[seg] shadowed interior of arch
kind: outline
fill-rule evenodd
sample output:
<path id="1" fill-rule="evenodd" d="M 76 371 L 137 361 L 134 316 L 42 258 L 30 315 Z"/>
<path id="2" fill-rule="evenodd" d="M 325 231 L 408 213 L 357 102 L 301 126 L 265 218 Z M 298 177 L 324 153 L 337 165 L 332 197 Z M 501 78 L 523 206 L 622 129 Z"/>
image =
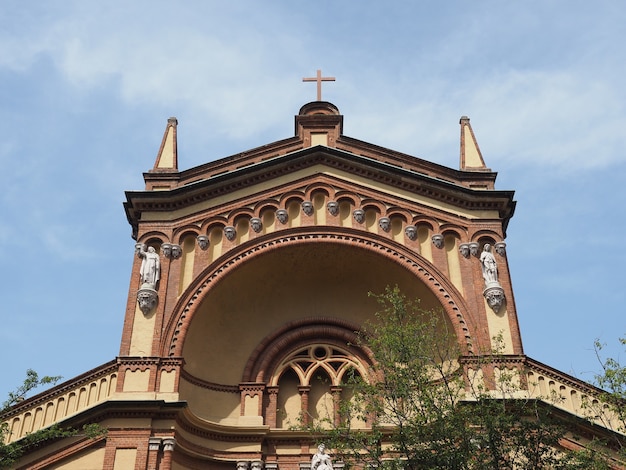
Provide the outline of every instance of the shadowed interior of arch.
<path id="1" fill-rule="evenodd" d="M 306 319 L 335 318 L 356 326 L 373 319 L 379 306 L 374 298 L 368 296 L 368 292 L 382 293 L 387 285 L 398 285 L 408 298 L 419 299 L 424 310 L 441 310 L 441 304 L 429 288 L 402 264 L 380 254 L 356 245 L 351 246 L 329 242 L 314 242 L 282 246 L 246 261 L 215 284 L 194 313 L 182 348 L 187 376 L 196 379 L 181 383 L 181 398 L 187 401 L 191 410 L 200 417 L 225 424 L 235 423 L 239 416 L 241 399 L 237 388 L 241 381 L 243 372 L 252 355 L 259 354 L 258 348 L 262 341 L 286 324 Z M 301 380 L 294 371 L 285 369 L 281 376 L 279 400 L 285 400 L 281 407 L 293 407 Z M 332 374 L 319 367 L 319 385 L 307 384 L 312 387 L 310 398 L 317 404 L 310 412 L 319 415 L 327 403 L 328 396 L 320 388 L 325 378 L 328 383 L 332 382 Z M 265 381 L 269 383 L 274 371 L 266 371 Z M 191 382 L 212 384 L 212 387 L 201 387 Z M 324 344 L 324 338 L 318 338 L 317 343 Z M 277 426 L 281 424 L 281 416 L 277 416 Z M 287 398 L 284 392 L 288 389 L 292 391 Z"/>

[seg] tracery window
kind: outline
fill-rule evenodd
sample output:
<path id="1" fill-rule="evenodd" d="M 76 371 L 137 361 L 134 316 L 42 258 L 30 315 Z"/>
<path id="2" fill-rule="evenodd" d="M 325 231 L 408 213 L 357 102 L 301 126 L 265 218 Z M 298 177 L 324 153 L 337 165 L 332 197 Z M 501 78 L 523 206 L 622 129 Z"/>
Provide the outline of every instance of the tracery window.
<path id="1" fill-rule="evenodd" d="M 276 415 L 276 427 L 285 428 L 314 422 L 322 426 L 327 426 L 339 420 L 339 404 L 341 399 L 349 399 L 351 395 L 349 383 L 353 376 L 366 377 L 366 369 L 361 360 L 345 348 L 333 344 L 315 343 L 294 350 L 277 365 L 270 384 L 278 387 L 278 393 Z"/>

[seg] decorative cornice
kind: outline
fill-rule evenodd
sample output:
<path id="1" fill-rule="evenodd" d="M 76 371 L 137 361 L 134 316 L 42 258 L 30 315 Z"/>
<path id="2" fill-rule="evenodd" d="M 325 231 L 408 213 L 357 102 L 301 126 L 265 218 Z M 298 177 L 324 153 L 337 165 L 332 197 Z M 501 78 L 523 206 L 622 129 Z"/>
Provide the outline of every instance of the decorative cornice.
<path id="1" fill-rule="evenodd" d="M 205 201 L 306 168 L 321 164 L 425 197 L 469 210 L 496 210 L 506 223 L 513 214 L 515 206 L 512 191 L 474 190 L 453 182 L 429 176 L 372 159 L 335 149 L 325 148 L 324 151 L 307 149 L 242 168 L 237 169 L 168 191 L 126 191 L 127 201 L 124 205 L 129 221 L 135 228 L 139 222 L 141 213 L 147 211 L 156 212 L 173 211 Z"/>

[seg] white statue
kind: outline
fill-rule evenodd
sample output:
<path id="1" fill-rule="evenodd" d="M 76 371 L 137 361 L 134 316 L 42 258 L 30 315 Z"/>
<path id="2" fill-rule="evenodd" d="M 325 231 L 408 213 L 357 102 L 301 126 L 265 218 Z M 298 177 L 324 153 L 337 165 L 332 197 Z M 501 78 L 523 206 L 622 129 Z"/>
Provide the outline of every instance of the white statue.
<path id="1" fill-rule="evenodd" d="M 497 264 L 495 258 L 492 253 L 490 244 L 485 244 L 483 250 L 481 254 L 480 259 L 482 266 L 482 271 L 484 279 L 487 284 L 492 283 L 498 283 L 498 277 Z"/>
<path id="2" fill-rule="evenodd" d="M 160 259 L 153 246 L 148 248 L 146 252 L 141 245 L 137 252 L 138 257 L 143 258 L 140 270 L 140 278 L 142 283 L 142 287 L 149 287 L 155 290 L 157 282 L 160 278 Z"/>
<path id="3" fill-rule="evenodd" d="M 311 470 L 333 470 L 331 459 L 325 451 L 325 444 L 319 444 L 317 453 L 313 455 L 311 462 Z"/>

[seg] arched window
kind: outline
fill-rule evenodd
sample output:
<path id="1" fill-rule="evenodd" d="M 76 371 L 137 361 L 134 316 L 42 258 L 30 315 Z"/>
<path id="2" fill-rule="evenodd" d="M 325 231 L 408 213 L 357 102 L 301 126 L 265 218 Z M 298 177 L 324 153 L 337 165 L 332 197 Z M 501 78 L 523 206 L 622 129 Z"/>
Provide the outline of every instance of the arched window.
<path id="1" fill-rule="evenodd" d="M 355 376 L 366 377 L 366 368 L 360 359 L 347 349 L 336 345 L 316 342 L 296 349 L 287 354 L 278 364 L 269 383 L 278 387 L 276 418 L 276 427 L 283 428 L 313 423 L 323 426 L 328 426 L 340 419 L 339 400 L 349 398 L 351 394 L 349 377 Z"/>

